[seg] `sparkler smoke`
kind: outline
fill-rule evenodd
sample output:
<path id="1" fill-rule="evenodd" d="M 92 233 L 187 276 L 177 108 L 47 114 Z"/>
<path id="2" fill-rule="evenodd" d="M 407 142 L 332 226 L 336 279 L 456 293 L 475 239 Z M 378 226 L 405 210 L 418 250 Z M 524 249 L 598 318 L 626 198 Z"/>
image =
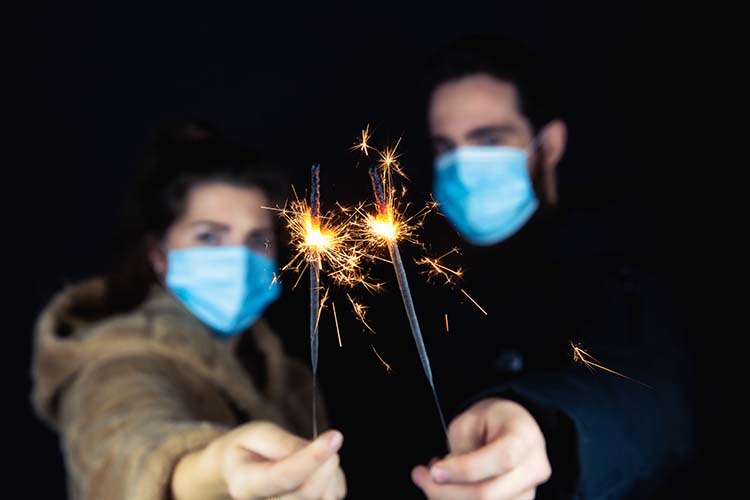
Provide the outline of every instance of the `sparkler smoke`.
<path id="1" fill-rule="evenodd" d="M 318 433 L 317 424 L 317 374 L 319 347 L 318 329 L 320 310 L 320 255 L 310 261 L 310 332 L 311 364 L 313 381 L 312 392 L 312 412 L 313 438 L 317 437 Z M 320 164 L 313 164 L 311 170 L 310 215 L 312 230 L 320 233 Z"/>
<path id="2" fill-rule="evenodd" d="M 421 332 L 400 253 L 397 244 L 397 226 L 390 229 L 381 226 L 377 232 L 386 240 L 409 323 L 416 344 L 423 370 L 430 385 L 443 429 L 447 438 L 447 428 L 435 386 L 428 356 Z M 379 213 L 378 221 L 384 225 L 389 224 L 393 225 L 391 209 L 386 200 L 383 184 L 377 169 L 370 167 L 369 172 Z"/>

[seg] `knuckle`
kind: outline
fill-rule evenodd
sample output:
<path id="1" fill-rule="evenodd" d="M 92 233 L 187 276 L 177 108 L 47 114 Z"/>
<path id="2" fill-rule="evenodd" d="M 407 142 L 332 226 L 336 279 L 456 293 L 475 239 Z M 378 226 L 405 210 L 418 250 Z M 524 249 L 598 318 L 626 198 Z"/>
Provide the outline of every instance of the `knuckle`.
<path id="1" fill-rule="evenodd" d="M 448 438 L 452 448 L 466 449 L 468 444 L 471 442 L 471 437 L 473 433 L 473 427 L 474 419 L 466 419 L 454 427 L 453 430 L 449 430 Z"/>
<path id="2" fill-rule="evenodd" d="M 494 500 L 494 492 L 491 482 L 486 484 L 481 485 L 477 488 L 476 495 L 476 500 Z"/>
<path id="3" fill-rule="evenodd" d="M 243 492 L 239 488 L 235 482 L 230 482 L 227 486 L 227 490 L 231 499 L 234 500 L 241 500 L 245 497 L 242 496 Z"/>
<path id="4" fill-rule="evenodd" d="M 229 495 L 232 500 L 248 500 L 252 497 L 248 493 L 246 488 L 242 481 L 230 481 L 227 485 L 227 491 Z"/>
<path id="5" fill-rule="evenodd" d="M 271 422 L 263 420 L 258 420 L 247 424 L 246 428 L 249 430 L 253 430 L 259 432 L 265 432 L 270 430 L 276 427 Z"/>
<path id="6" fill-rule="evenodd" d="M 541 470 L 540 478 L 542 482 L 545 482 L 549 480 L 552 474 L 552 469 L 548 459 L 545 458 L 542 463 Z"/>
<path id="7" fill-rule="evenodd" d="M 325 462 L 335 455 L 339 455 L 328 448 L 329 447 L 314 443 L 310 448 L 310 455 L 314 461 L 321 464 Z"/>
<path id="8" fill-rule="evenodd" d="M 277 474 L 271 482 L 275 490 L 281 491 L 285 492 L 293 490 L 297 487 L 296 481 L 292 477 L 287 475 Z"/>
<path id="9" fill-rule="evenodd" d="M 504 469 L 512 469 L 515 465 L 515 452 L 511 446 L 503 446 L 498 449 L 497 454 L 497 460 L 499 465 Z"/>
<path id="10" fill-rule="evenodd" d="M 319 500 L 321 497 L 320 493 L 314 489 L 306 488 L 300 492 L 299 496 L 300 500 Z"/>
<path id="11" fill-rule="evenodd" d="M 336 489 L 337 498 L 344 498 L 347 493 L 347 487 L 346 478 L 343 471 L 339 467 L 336 479 L 337 488 Z"/>
<path id="12" fill-rule="evenodd" d="M 451 465 L 451 467 L 456 474 L 460 477 L 472 480 L 476 467 L 474 463 L 469 459 L 459 461 Z"/>

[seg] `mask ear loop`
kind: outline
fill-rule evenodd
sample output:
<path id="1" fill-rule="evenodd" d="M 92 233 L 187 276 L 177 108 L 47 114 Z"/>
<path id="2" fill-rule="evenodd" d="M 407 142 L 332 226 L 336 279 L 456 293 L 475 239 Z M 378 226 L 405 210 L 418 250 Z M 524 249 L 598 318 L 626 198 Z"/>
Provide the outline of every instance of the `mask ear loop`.
<path id="1" fill-rule="evenodd" d="M 542 135 L 541 130 L 540 132 L 536 134 L 531 142 L 527 148 L 529 155 L 533 153 L 540 147 L 541 143 Z"/>

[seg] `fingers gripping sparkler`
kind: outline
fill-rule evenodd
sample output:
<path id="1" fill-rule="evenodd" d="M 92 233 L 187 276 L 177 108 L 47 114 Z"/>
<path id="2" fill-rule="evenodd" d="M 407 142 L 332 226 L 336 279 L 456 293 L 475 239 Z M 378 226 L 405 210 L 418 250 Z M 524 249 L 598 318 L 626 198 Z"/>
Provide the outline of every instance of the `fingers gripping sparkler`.
<path id="1" fill-rule="evenodd" d="M 378 210 L 378 215 L 370 221 L 371 230 L 376 234 L 387 244 L 409 323 L 417 348 L 422 366 L 431 388 L 443 429 L 447 437 L 447 428 L 435 386 L 428 356 L 421 332 L 400 253 L 397 245 L 398 237 L 398 224 L 394 223 L 392 198 L 387 198 L 380 175 L 377 168 L 370 168 L 369 173 Z"/>

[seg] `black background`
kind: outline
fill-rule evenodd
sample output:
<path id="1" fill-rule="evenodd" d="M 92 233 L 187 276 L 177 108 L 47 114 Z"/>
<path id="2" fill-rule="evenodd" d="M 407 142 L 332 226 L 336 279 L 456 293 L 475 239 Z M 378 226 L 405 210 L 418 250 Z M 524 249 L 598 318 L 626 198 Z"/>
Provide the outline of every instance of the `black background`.
<path id="1" fill-rule="evenodd" d="M 234 137 L 257 146 L 288 171 L 295 184 L 302 187 L 311 161 L 323 163 L 324 198 L 348 202 L 369 197 L 365 172 L 348 149 L 363 126 L 371 123 L 381 144 L 403 137 L 404 165 L 413 179 L 409 195 L 422 200 L 429 191 L 430 158 L 426 147 L 420 74 L 426 55 L 461 33 L 496 32 L 517 36 L 545 57 L 561 78 L 570 142 L 560 173 L 562 203 L 597 210 L 604 206 L 621 206 L 615 220 L 624 227 L 650 228 L 627 242 L 637 251 L 651 253 L 675 271 L 691 259 L 685 232 L 692 217 L 689 186 L 681 181 L 685 174 L 676 158 L 675 132 L 685 118 L 679 94 L 691 74 L 683 63 L 691 40 L 681 26 L 679 11 L 664 16 L 638 4 L 575 4 L 538 0 L 521 2 L 395 2 L 328 4 L 232 2 L 56 2 L 3 5 L 3 142 L 4 200 L 10 224 L 3 246 L 11 252 L 7 274 L 12 289 L 6 363 L 26 445 L 18 448 L 18 469 L 28 498 L 63 497 L 63 470 L 55 436 L 34 418 L 29 407 L 29 354 L 33 322 L 40 309 L 61 285 L 102 271 L 107 263 L 108 242 L 136 163 L 155 128 L 170 121 L 198 116 L 216 123 Z M 287 340 L 293 353 L 304 354 L 305 344 Z M 332 373 L 327 380 L 339 379 L 344 387 L 352 381 Z M 364 350 L 354 362 L 370 363 Z"/>

